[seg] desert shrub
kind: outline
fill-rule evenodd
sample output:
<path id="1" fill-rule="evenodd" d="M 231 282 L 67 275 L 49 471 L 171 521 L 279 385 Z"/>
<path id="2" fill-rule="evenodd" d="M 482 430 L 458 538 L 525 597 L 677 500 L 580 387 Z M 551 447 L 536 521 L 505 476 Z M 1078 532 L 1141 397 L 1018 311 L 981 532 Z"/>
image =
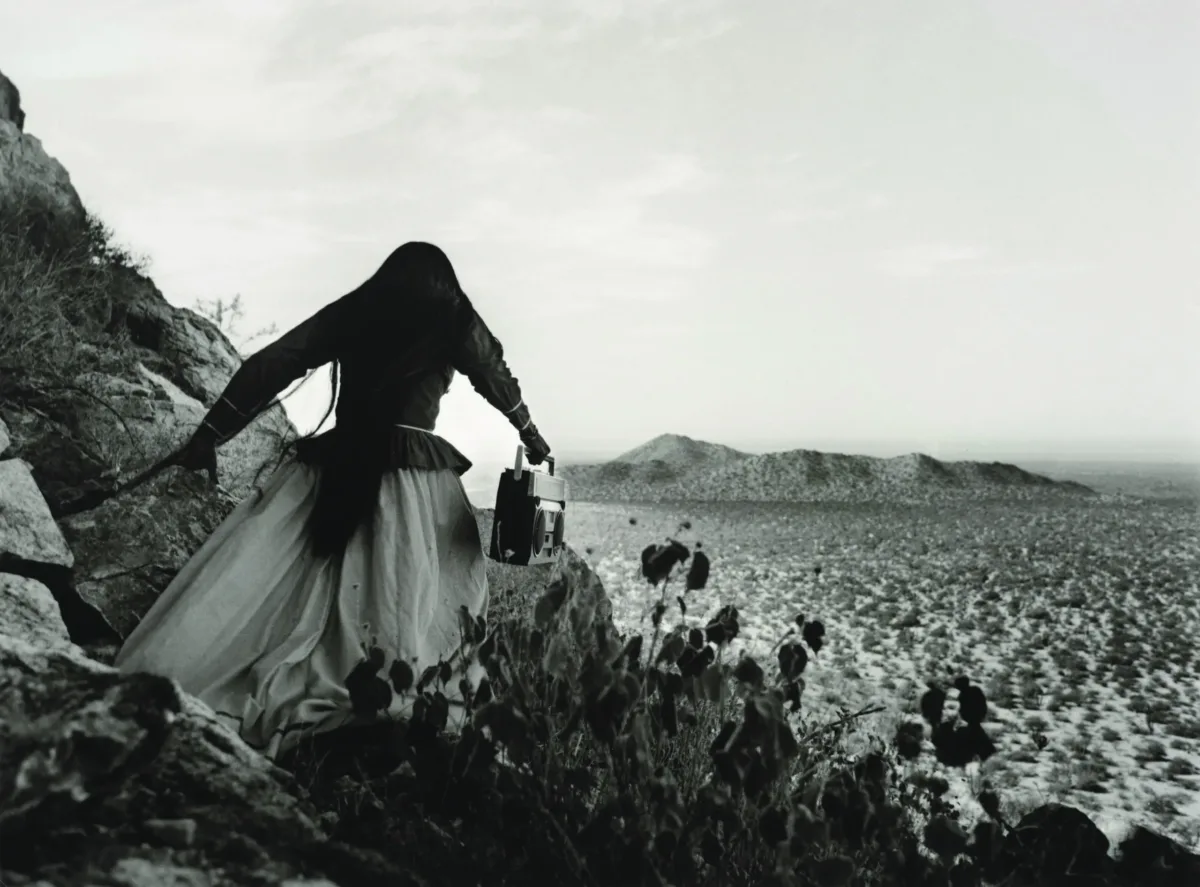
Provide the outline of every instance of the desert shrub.
<path id="1" fill-rule="evenodd" d="M 42 377 L 67 381 L 85 373 L 104 369 L 104 362 L 113 342 L 113 295 L 118 275 L 141 269 L 144 263 L 116 243 L 113 232 L 94 216 L 87 213 L 81 221 L 66 217 L 33 200 L 23 200 L 6 209 L 0 220 L 0 379 Z"/>
<path id="2" fill-rule="evenodd" d="M 478 879 L 485 870 L 488 883 L 772 885 L 908 885 L 972 882 L 995 863 L 1002 819 L 998 797 L 984 785 L 977 796 L 988 818 L 969 835 L 959 823 L 946 778 L 924 776 L 916 762 L 930 746 L 942 766 L 961 769 L 995 751 L 982 725 L 987 705 L 983 691 L 962 676 L 949 689 L 931 684 L 920 701 L 921 720 L 901 723 L 893 735 L 863 735 L 863 717 L 878 710 L 844 711 L 830 723 L 817 722 L 803 708 L 805 668 L 826 646 L 823 623 L 799 613 L 763 663 L 730 650 L 740 631 L 738 609 L 728 605 L 700 618 L 688 609 L 688 593 L 707 582 L 707 556 L 670 539 L 643 551 L 642 567 L 650 592 L 646 632 L 623 636 L 594 612 L 594 596 L 580 593 L 584 575 L 567 570 L 532 601 L 506 607 L 486 620 L 462 618 L 463 644 L 455 656 L 418 674 L 368 644 L 347 685 L 359 713 L 377 723 L 351 739 L 316 736 L 285 762 L 309 788 L 336 836 L 423 855 L 446 878 Z M 409 716 L 392 720 L 386 713 L 397 695 L 414 699 Z M 867 739 L 865 751 L 849 754 L 850 734 Z"/>
<path id="3" fill-rule="evenodd" d="M 130 411 L 113 399 L 112 377 L 128 376 L 134 360 L 127 317 L 130 300 L 146 282 L 139 275 L 145 263 L 116 242 L 113 232 L 93 215 L 67 216 L 34 199 L 7 201 L 0 216 L 0 405 L 34 421 L 36 440 L 25 442 L 37 448 L 35 476 L 56 514 L 65 501 L 109 488 L 131 462 L 144 463 L 154 456 L 159 443 L 145 428 L 134 428 Z M 79 421 L 83 410 L 94 410 L 112 421 L 87 424 Z"/>

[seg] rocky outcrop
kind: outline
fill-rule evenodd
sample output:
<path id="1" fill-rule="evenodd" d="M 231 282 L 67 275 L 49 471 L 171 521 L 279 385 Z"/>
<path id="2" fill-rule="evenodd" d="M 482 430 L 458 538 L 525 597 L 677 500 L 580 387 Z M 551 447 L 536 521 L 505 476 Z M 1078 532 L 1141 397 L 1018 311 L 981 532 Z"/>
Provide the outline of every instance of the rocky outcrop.
<path id="1" fill-rule="evenodd" d="M 25 115 L 21 107 L 19 91 L 14 83 L 0 71 L 0 121 L 11 122 L 19 132 L 23 130 Z"/>
<path id="2" fill-rule="evenodd" d="M 25 114 L 21 107 L 19 91 L 11 81 L 0 71 L 0 213 L 13 207 L 16 201 L 32 198 L 42 203 L 64 218 L 82 221 L 84 213 L 82 204 L 66 170 L 59 162 L 47 154 L 38 139 L 24 132 Z"/>
<path id="3" fill-rule="evenodd" d="M 4 629 L 7 634 L 21 639 L 36 648 L 46 650 L 71 645 L 66 626 L 61 617 L 61 611 L 53 595 L 45 585 L 35 580 L 9 573 L 0 573 L 0 612 L 4 621 Z"/>

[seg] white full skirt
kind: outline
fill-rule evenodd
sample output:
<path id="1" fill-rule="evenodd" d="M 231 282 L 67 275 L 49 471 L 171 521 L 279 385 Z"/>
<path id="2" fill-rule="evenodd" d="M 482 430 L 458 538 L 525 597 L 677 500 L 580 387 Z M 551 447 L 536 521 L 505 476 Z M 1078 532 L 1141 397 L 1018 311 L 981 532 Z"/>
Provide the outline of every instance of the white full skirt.
<path id="1" fill-rule="evenodd" d="M 273 758 L 294 746 L 304 736 L 356 722 L 344 680 L 364 656 L 368 643 L 382 648 L 389 666 L 396 657 L 408 661 L 418 676 L 425 667 L 450 657 L 462 642 L 460 610 L 464 605 L 472 616 L 485 615 L 488 601 L 486 564 L 474 512 L 458 475 L 452 470 L 399 469 L 388 473 L 383 480 L 372 530 L 358 529 L 340 562 L 314 557 L 307 543 L 306 522 L 315 501 L 318 468 L 293 461 L 276 471 L 262 491 L 241 503 L 188 562 L 125 641 L 115 663 L 122 672 L 144 671 L 167 676 L 212 708 L 251 745 Z"/>

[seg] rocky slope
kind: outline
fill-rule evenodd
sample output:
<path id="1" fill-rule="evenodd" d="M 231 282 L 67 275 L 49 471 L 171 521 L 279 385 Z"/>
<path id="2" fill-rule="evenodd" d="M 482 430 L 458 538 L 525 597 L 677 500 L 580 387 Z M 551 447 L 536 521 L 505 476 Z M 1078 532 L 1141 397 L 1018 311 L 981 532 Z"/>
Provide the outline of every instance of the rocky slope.
<path id="1" fill-rule="evenodd" d="M 676 435 L 663 435 L 603 465 L 566 465 L 558 472 L 569 481 L 572 500 L 581 501 L 815 502 L 932 501 L 982 495 L 991 497 L 1028 498 L 1050 495 L 1089 495 L 1091 491 L 1079 483 L 1055 481 L 1006 463 L 943 462 L 919 453 L 889 459 L 801 450 L 754 455 Z"/>
<path id="2" fill-rule="evenodd" d="M 148 675 L 121 676 L 104 663 L 172 577 L 295 431 L 280 409 L 263 416 L 219 453 L 223 489 L 211 490 L 203 479 L 177 470 L 93 508 L 77 510 L 80 493 L 110 490 L 181 442 L 220 393 L 241 359 L 229 341 L 205 318 L 169 304 L 148 278 L 127 263 L 92 254 L 75 278 L 54 278 L 43 258 L 17 235 L 87 231 L 87 215 L 66 171 L 25 130 L 17 89 L 0 73 L 0 251 L 0 378 L 0 885 L 426 884 L 402 862 L 331 840 L 319 814 L 291 775 L 261 757 L 172 682 Z M 544 585 L 558 567 L 526 570 L 493 565 L 492 586 L 517 599 Z M 68 309 L 77 295 L 63 280 L 99 287 L 88 306 L 103 306 L 101 317 Z M 74 349 L 47 356 L 23 345 L 46 330 L 58 330 L 55 345 Z M 13 328 L 28 317 L 47 321 L 45 328 Z M 12 221 L 33 218 L 39 225 L 18 229 Z M 489 515 L 480 514 L 480 532 L 487 534 Z"/>

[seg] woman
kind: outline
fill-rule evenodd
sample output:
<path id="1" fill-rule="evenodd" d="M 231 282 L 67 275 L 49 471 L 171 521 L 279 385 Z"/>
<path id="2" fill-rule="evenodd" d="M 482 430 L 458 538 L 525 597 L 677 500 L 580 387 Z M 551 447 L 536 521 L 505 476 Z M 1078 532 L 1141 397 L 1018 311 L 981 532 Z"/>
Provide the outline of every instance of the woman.
<path id="1" fill-rule="evenodd" d="M 331 362 L 337 427 L 296 442 L 295 458 L 276 471 L 259 494 L 241 503 L 177 575 L 126 641 L 115 662 L 123 672 L 144 671 L 170 676 L 227 720 L 248 743 L 273 757 L 294 746 L 302 736 L 348 724 L 354 717 L 344 681 L 372 643 L 417 671 L 450 656 L 460 643 L 460 609 L 478 617 L 487 611 L 488 592 L 481 538 L 460 477 L 472 463 L 433 430 L 440 402 L 457 370 L 515 427 L 533 465 L 549 456 L 496 340 L 462 291 L 448 257 L 432 244 L 408 243 L 395 250 L 371 278 L 246 360 L 175 461 L 186 468 L 215 470 L 215 449 L 245 428 L 285 387 L 312 369 Z"/>

